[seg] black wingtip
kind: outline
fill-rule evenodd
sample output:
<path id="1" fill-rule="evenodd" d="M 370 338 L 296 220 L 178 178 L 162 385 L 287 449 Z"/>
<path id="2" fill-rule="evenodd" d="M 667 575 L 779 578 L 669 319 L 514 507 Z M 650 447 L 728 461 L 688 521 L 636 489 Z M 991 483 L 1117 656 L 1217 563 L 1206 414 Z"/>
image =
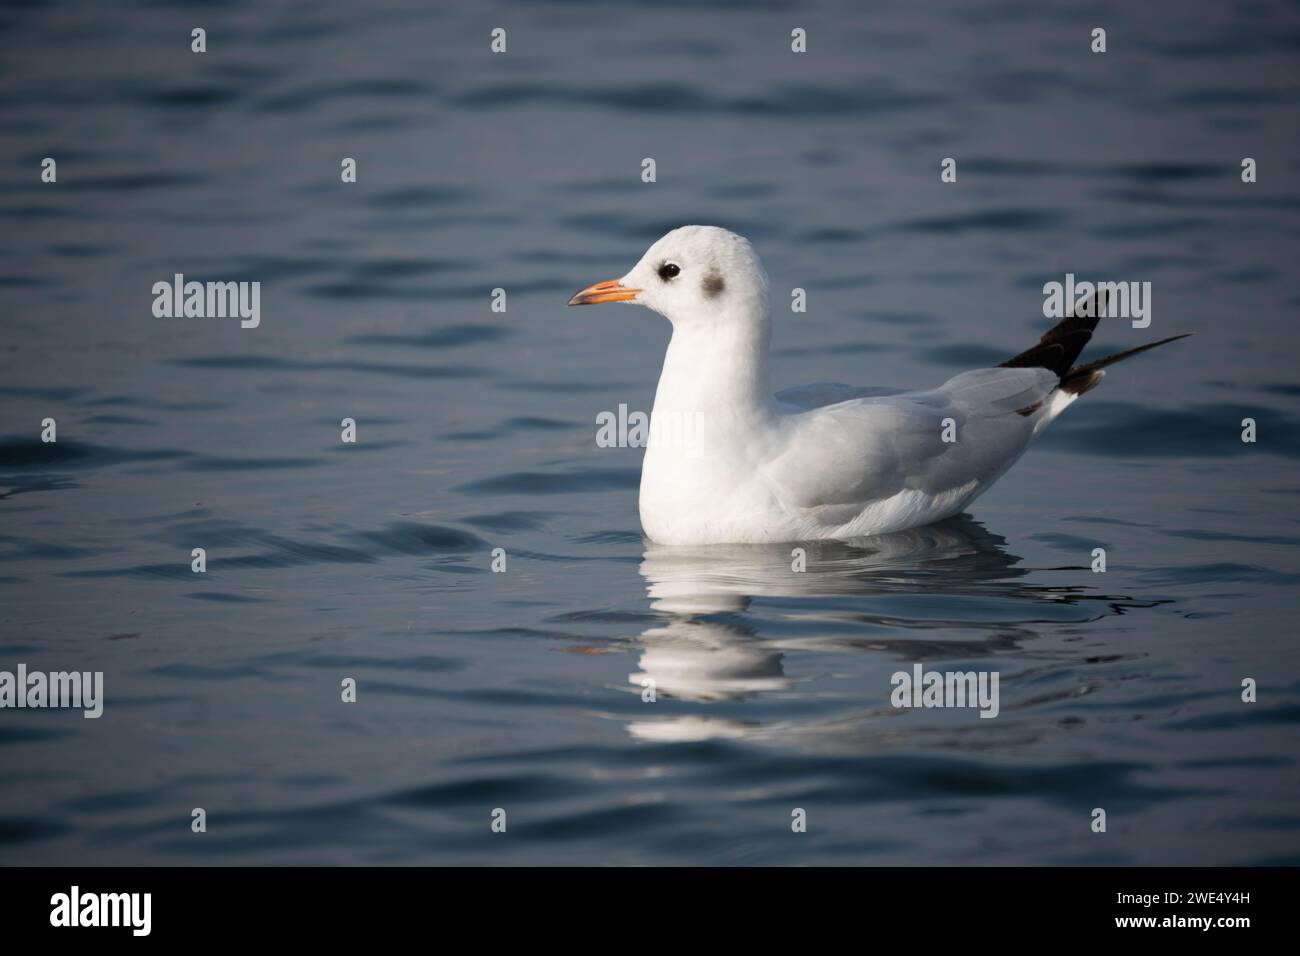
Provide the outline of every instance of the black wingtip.
<path id="1" fill-rule="evenodd" d="M 1104 291 L 1098 289 L 1083 305 L 1077 313 L 1072 309 L 1071 313 L 1046 332 L 1041 338 L 1038 344 L 1002 363 L 1000 367 L 1040 367 L 1049 369 L 1060 377 L 1064 377 L 1089 341 L 1101 318 L 1107 310 L 1108 297 Z"/>

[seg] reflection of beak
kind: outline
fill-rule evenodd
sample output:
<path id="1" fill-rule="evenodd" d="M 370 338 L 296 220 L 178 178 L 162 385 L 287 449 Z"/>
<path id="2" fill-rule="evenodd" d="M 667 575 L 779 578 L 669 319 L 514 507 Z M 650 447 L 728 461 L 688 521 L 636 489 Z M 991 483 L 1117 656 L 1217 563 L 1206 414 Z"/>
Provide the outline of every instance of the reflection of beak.
<path id="1" fill-rule="evenodd" d="M 641 290 L 628 288 L 621 285 L 619 280 L 609 280 L 592 285 L 584 289 L 572 297 L 568 302 L 568 306 L 628 301 L 633 300 Z"/>

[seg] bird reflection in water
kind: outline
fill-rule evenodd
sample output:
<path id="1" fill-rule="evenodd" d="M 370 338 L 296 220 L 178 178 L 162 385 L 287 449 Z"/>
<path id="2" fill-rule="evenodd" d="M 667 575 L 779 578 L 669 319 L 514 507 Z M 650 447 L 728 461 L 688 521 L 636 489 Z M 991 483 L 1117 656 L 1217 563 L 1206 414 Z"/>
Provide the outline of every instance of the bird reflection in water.
<path id="1" fill-rule="evenodd" d="M 853 541 L 768 545 L 660 546 L 648 541 L 640 568 L 652 609 L 662 619 L 640 635 L 639 669 L 627 678 L 638 689 L 653 685 L 655 697 L 715 706 L 761 695 L 800 695 L 798 684 L 814 678 L 787 673 L 786 650 L 863 650 L 884 652 L 892 662 L 970 658 L 1015 650 L 1053 616 L 1044 613 L 1045 607 L 1097 602 L 1099 613 L 1123 613 L 1129 599 L 1109 597 L 1082 587 L 1033 584 L 1021 558 L 1007 550 L 1006 541 L 965 514 L 936 525 Z M 723 737 L 749 737 L 813 731 L 807 724 L 761 724 L 699 712 L 632 721 L 628 728 L 635 737 L 656 740 L 696 740 Z M 821 620 L 833 635 L 785 638 L 758 630 L 775 620 L 798 621 L 805 634 Z M 995 619 L 965 617 L 953 608 L 960 599 L 993 602 Z M 872 715 L 900 714 L 889 709 L 885 684 Z M 793 571 L 796 546 L 806 554 L 806 571 Z M 844 637 L 844 624 L 859 625 L 857 638 Z M 975 628 L 981 639 L 957 636 L 956 631 Z M 748 613 L 754 600 L 763 599 L 762 614 Z M 908 600 L 905 615 L 900 617 L 898 599 Z M 1076 611 L 1064 623 L 1081 623 Z"/>

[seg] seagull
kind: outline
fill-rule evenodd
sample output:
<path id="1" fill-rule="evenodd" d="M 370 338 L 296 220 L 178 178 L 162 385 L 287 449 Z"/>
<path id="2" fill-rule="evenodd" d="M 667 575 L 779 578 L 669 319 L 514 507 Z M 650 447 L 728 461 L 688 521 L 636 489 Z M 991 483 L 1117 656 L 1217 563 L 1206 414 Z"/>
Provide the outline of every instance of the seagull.
<path id="1" fill-rule="evenodd" d="M 961 512 L 1017 461 L 1032 441 L 1076 399 L 1098 385 L 1110 364 L 1186 336 L 1173 336 L 1075 366 L 1105 307 L 1098 298 L 1052 327 L 1037 344 L 995 367 L 967 371 L 928 391 L 900 391 L 823 383 L 768 394 L 768 354 L 772 321 L 766 272 L 748 240 L 721 227 L 690 225 L 675 229 L 656 241 L 626 276 L 587 287 L 569 299 L 569 306 L 616 302 L 643 305 L 671 321 L 672 331 L 654 401 L 640 484 L 639 509 L 644 534 L 654 543 L 666 545 L 743 544 L 852 539 L 896 532 L 937 522 Z"/>

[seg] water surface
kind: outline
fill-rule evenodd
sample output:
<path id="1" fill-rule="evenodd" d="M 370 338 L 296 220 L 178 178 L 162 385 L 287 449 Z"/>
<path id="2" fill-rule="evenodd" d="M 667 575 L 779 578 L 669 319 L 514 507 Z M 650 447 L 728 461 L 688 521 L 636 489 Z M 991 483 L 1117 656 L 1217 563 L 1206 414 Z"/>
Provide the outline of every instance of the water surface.
<path id="1" fill-rule="evenodd" d="M 97 722 L 68 711 L 0 712 L 0 863 L 451 863 L 1256 864 L 1300 861 L 1300 662 L 1293 623 L 1300 572 L 1300 386 L 1296 382 L 1299 16 L 1287 3 L 912 5 L 547 3 L 22 4 L 0 12 L 0 668 L 103 670 L 108 700 Z M 1091 355 L 1190 330 L 1197 336 L 1112 370 L 970 514 L 940 526 L 853 544 L 808 544 L 807 571 L 791 573 L 789 547 L 662 550 L 642 540 L 635 510 L 641 451 L 596 446 L 598 413 L 649 407 L 669 326 L 643 309 L 565 309 L 577 288 L 624 273 L 661 232 L 689 221 L 726 225 L 752 238 L 778 292 L 773 381 L 921 386 L 1015 354 L 1044 332 L 1041 285 L 1065 276 L 1153 282 L 1153 326 L 1103 325 Z M 1001 715 L 893 709 L 889 675 L 915 665 L 1001 673 Z M 262 323 L 153 317 L 150 287 L 174 275 L 262 282 Z M 1109 29 L 1109 53 L 1087 51 L 1095 25 Z M 807 314 L 784 309 L 791 288 L 807 289 Z M 958 183 L 939 183 L 940 159 L 958 158 Z M 194 25 L 208 28 L 209 53 L 188 51 Z M 38 181 L 44 156 L 58 158 L 58 185 Z M 508 29 L 508 54 L 489 53 L 494 26 Z M 794 26 L 808 30 L 808 54 L 788 50 Z M 342 418 L 357 420 L 358 444 L 339 442 Z M 358 160 L 358 183 L 340 183 L 342 158 Z M 1108 833 L 1090 832 L 1092 808 L 1108 810 Z M 1259 182 L 1240 182 L 1244 156 L 1258 160 Z M 207 809 L 208 833 L 190 832 L 192 808 Z M 207 574 L 189 571 L 194 547 L 208 550 Z M 507 834 L 489 832 L 494 807 L 508 811 Z M 342 678 L 358 681 L 357 703 L 340 702 Z M 45 417 L 58 421 L 57 445 L 38 438 Z M 1258 703 L 1240 701 L 1245 677 L 1259 681 Z M 645 156 L 657 159 L 657 183 L 639 181 Z M 807 810 L 807 833 L 790 832 L 794 807 Z"/>

